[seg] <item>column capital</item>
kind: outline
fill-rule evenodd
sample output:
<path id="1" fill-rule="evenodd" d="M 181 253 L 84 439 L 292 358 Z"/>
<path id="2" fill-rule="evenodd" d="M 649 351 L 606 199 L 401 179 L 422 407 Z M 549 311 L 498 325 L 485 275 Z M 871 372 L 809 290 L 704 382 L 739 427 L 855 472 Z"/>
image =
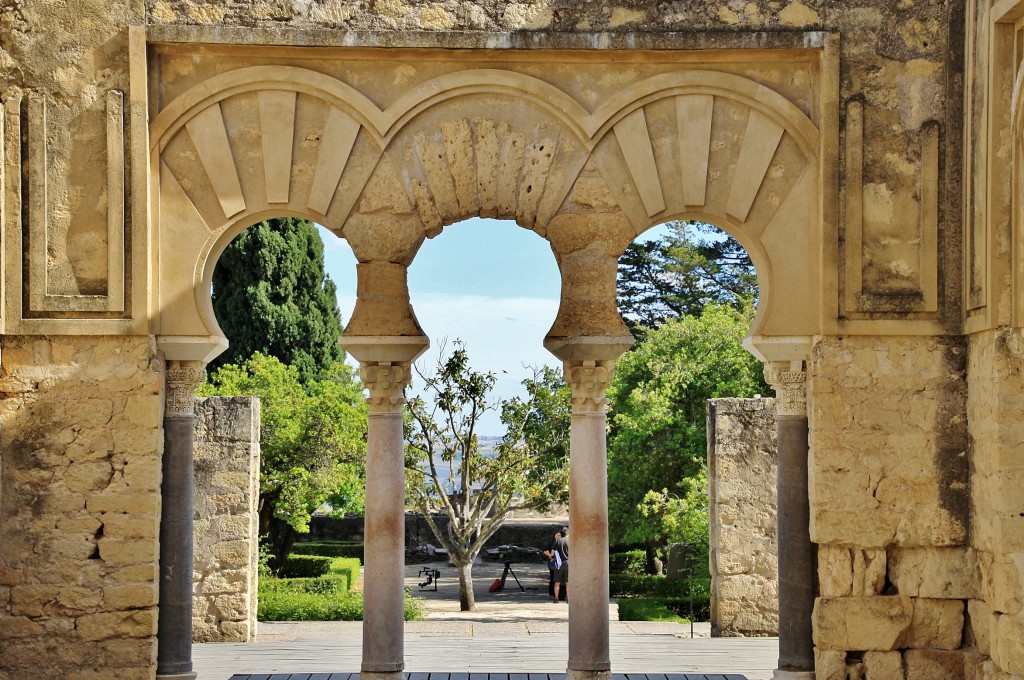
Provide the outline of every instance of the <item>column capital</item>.
<path id="1" fill-rule="evenodd" d="M 785 361 L 781 362 L 766 362 L 764 366 L 764 378 L 772 386 L 776 393 L 776 415 L 781 416 L 794 416 L 807 417 L 806 376 L 805 361 Z"/>
<path id="2" fill-rule="evenodd" d="M 360 362 L 360 378 L 369 391 L 369 397 L 365 400 L 369 406 L 370 413 L 387 413 L 400 412 L 405 401 L 404 390 L 410 379 L 409 363 L 405 362 L 392 363 L 388 362 Z"/>
<path id="3" fill-rule="evenodd" d="M 614 371 L 614 360 L 574 360 L 563 362 L 563 375 L 570 388 L 572 395 L 572 410 L 574 414 L 595 413 L 605 414 L 607 399 L 605 395 Z"/>
<path id="4" fill-rule="evenodd" d="M 171 360 L 166 362 L 165 379 L 165 418 L 185 418 L 194 416 L 194 392 L 206 377 L 205 364 L 200 361 L 187 361 Z"/>

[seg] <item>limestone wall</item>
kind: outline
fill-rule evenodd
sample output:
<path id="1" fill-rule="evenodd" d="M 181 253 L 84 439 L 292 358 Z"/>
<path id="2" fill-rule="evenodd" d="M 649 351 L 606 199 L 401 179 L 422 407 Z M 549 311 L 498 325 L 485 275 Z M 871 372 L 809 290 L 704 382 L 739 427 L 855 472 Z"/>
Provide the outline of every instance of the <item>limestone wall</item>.
<path id="1" fill-rule="evenodd" d="M 969 639 L 982 653 L 991 656 L 990 677 L 1004 678 L 1000 673 L 1024 675 L 1024 513 L 1024 419 L 1024 360 L 1017 339 L 995 331 L 971 335 L 968 373 L 971 378 L 968 400 L 974 474 L 972 481 L 973 505 L 971 568 L 980 571 L 981 577 L 977 587 L 970 592 L 968 601 Z"/>
<path id="2" fill-rule="evenodd" d="M 247 642 L 255 638 L 257 625 L 258 518 L 260 458 L 260 399 L 249 397 L 217 397 L 197 400 L 196 409 L 195 444 L 195 531 L 194 538 L 195 558 L 193 612 L 193 639 L 197 642 Z"/>
<path id="3" fill-rule="evenodd" d="M 761 636 L 778 634 L 778 555 L 776 509 L 776 467 L 777 455 L 774 399 L 717 399 L 708 401 L 708 465 L 711 585 L 711 622 L 713 635 L 730 636 Z"/>
<path id="4" fill-rule="evenodd" d="M 161 368 L 150 339 L 99 337 L 5 337 L 0 356 L 0 678 L 150 680 L 155 662 L 156 619 L 162 400 Z"/>
<path id="5" fill-rule="evenodd" d="M 814 611 L 814 632 L 819 680 L 843 680 L 847 677 L 914 678 L 971 678 L 983 657 L 965 641 L 967 603 L 979 597 L 981 585 L 970 541 L 971 491 L 966 417 L 966 345 L 959 339 L 844 338 L 823 339 L 815 346 L 810 395 L 811 440 L 810 467 L 811 537 L 819 546 L 819 592 Z"/>

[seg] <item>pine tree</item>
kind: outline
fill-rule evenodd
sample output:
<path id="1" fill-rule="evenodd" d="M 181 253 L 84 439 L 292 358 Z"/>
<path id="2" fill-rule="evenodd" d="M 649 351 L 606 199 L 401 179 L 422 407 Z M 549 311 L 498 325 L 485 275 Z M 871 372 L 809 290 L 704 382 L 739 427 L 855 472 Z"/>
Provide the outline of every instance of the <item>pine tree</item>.
<path id="1" fill-rule="evenodd" d="M 286 364 L 296 366 L 303 384 L 314 380 L 335 361 L 343 357 L 338 341 L 341 331 L 341 320 L 336 297 L 336 287 L 324 270 L 323 246 L 314 224 L 306 220 L 291 218 L 279 218 L 262 222 L 251 227 L 234 239 L 221 256 L 213 275 L 213 307 L 222 329 L 230 342 L 229 349 L 210 363 L 211 370 L 226 364 L 241 364 L 256 352 L 276 357 Z"/>

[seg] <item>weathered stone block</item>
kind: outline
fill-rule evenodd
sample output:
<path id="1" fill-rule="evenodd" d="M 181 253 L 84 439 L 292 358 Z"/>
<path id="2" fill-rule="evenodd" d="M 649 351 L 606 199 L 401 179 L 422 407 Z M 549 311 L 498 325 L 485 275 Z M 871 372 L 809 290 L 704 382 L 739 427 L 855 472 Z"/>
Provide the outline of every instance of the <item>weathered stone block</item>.
<path id="1" fill-rule="evenodd" d="M 846 651 L 828 651 L 819 649 L 815 649 L 815 676 L 816 680 L 847 680 L 846 663 Z"/>
<path id="2" fill-rule="evenodd" d="M 993 626 L 991 630 L 991 656 L 997 667 L 1008 674 L 1024 675 L 1024 615 L 1011 616 L 1007 615 L 993 615 Z"/>
<path id="3" fill-rule="evenodd" d="M 963 680 L 965 673 L 965 656 L 962 652 L 918 649 L 906 651 L 904 658 L 906 673 L 906 680 Z"/>
<path id="4" fill-rule="evenodd" d="M 889 548 L 889 577 L 900 594 L 917 597 L 952 599 L 975 599 L 980 597 L 981 575 L 976 552 L 972 548 L 962 547 L 945 548 Z"/>
<path id="5" fill-rule="evenodd" d="M 158 555 L 158 547 L 153 541 L 141 539 L 123 539 L 103 537 L 98 542 L 100 558 L 110 566 L 118 566 L 142 563 L 151 563 Z"/>
<path id="6" fill-rule="evenodd" d="M 86 500 L 86 508 L 93 513 L 127 513 L 135 515 L 160 512 L 160 499 L 159 494 L 153 493 L 135 494 L 125 491 L 121 493 L 107 493 L 92 495 Z"/>
<path id="7" fill-rule="evenodd" d="M 813 613 L 815 645 L 823 650 L 844 651 L 888 651 L 904 647 L 913 614 L 913 605 L 910 598 L 899 596 L 877 596 L 870 597 L 817 598 Z"/>
<path id="8" fill-rule="evenodd" d="M 864 674 L 865 680 L 902 680 L 904 673 L 902 654 L 896 650 L 891 652 L 865 652 L 863 659 Z"/>
<path id="9" fill-rule="evenodd" d="M 59 591 L 59 587 L 48 585 L 19 585 L 13 587 L 11 591 L 11 613 L 16 616 L 41 616 L 46 606 L 56 601 Z"/>
<path id="10" fill-rule="evenodd" d="M 969 600 L 967 604 L 967 619 L 965 623 L 965 645 L 976 647 L 981 654 L 990 655 L 991 608 L 982 600 Z"/>
<path id="11" fill-rule="evenodd" d="M 66 609 L 84 611 L 92 611 L 99 605 L 101 597 L 101 592 L 96 589 L 71 586 L 69 587 L 61 588 L 58 597 L 58 603 Z"/>
<path id="12" fill-rule="evenodd" d="M 946 650 L 958 649 L 961 645 L 964 626 L 963 601 L 919 598 L 913 598 L 913 616 L 906 646 L 913 648 L 930 648 Z"/>
<path id="13" fill-rule="evenodd" d="M 12 638 L 25 638 L 36 637 L 42 633 L 42 627 L 37 623 L 27 616 L 11 615 L 13 616 L 0 616 L 0 639 L 8 640 Z"/>
<path id="14" fill-rule="evenodd" d="M 101 640 L 113 638 L 143 638 L 155 635 L 157 622 L 157 609 L 152 609 L 122 612 L 102 613 L 90 614 L 79 617 L 77 621 L 77 628 L 83 640 Z"/>
<path id="15" fill-rule="evenodd" d="M 112 611 L 150 607 L 157 605 L 158 595 L 158 589 L 156 583 L 146 583 L 142 584 L 134 584 L 103 587 L 103 603 L 106 609 Z"/>

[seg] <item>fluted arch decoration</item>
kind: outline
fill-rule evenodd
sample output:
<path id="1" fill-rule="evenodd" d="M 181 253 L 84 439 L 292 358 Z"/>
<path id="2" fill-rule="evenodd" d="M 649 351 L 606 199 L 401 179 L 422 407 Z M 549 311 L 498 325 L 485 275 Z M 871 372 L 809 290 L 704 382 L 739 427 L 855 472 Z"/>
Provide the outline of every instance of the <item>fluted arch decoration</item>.
<path id="1" fill-rule="evenodd" d="M 441 75 L 410 86 L 385 107 L 355 86 L 324 73 L 289 65 L 260 65 L 229 70 L 199 82 L 170 101 L 150 124 L 151 183 L 159 238 L 158 333 L 167 343 L 204 338 L 215 348 L 222 342 L 209 300 L 211 272 L 222 249 L 241 229 L 271 215 L 293 215 L 312 219 L 349 241 L 362 265 L 401 279 L 422 240 L 437 235 L 446 225 L 476 215 L 510 219 L 548 239 L 563 271 L 563 307 L 551 335 L 609 335 L 623 331 L 606 280 L 619 253 L 644 230 L 676 217 L 709 220 L 738 238 L 751 254 L 758 269 L 762 300 L 753 336 L 808 336 L 819 328 L 821 231 L 819 128 L 803 110 L 780 93 L 738 74 L 688 67 L 640 77 L 588 108 L 577 96 L 533 75 L 495 68 L 474 68 Z M 346 335 L 380 335 L 384 316 L 360 301 Z M 394 315 L 396 336 L 418 332 L 411 309 Z M 569 314 L 572 305 L 592 305 L 587 314 Z M 604 271 L 583 278 L 581 271 Z"/>

